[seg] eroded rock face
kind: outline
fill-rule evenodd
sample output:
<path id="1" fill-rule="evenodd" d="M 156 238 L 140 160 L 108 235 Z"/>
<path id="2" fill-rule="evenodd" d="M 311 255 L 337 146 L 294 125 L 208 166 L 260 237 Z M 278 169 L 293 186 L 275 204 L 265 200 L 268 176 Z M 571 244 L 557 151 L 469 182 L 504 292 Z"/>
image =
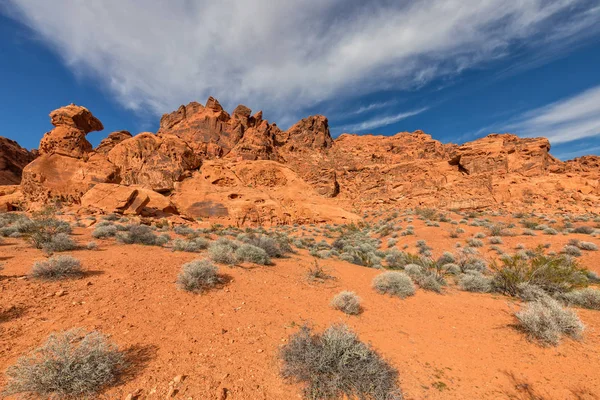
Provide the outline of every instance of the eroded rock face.
<path id="1" fill-rule="evenodd" d="M 139 185 L 160 192 L 167 192 L 172 190 L 175 183 L 189 176 L 189 171 L 196 169 L 200 166 L 201 160 L 184 141 L 175 136 L 166 134 L 159 136 L 152 133 L 143 133 L 123 141 L 114 146 L 107 154 L 107 158 L 119 171 L 120 183 L 127 185 Z"/>
<path id="2" fill-rule="evenodd" d="M 278 140 L 284 147 L 286 151 L 313 151 L 329 149 L 333 143 L 330 133 L 327 118 L 321 115 L 317 115 L 303 119 L 278 136 Z"/>
<path id="3" fill-rule="evenodd" d="M 41 204 L 58 201 L 68 204 L 78 203 L 83 195 L 94 186 L 99 183 L 115 182 L 119 180 L 117 168 L 100 155 L 93 154 L 86 160 L 76 158 L 54 153 L 41 155 L 24 168 L 21 186 L 26 200 L 31 203 Z"/>
<path id="4" fill-rule="evenodd" d="M 104 139 L 103 139 L 95 150 L 95 152 L 103 154 L 107 154 L 111 150 L 118 144 L 125 140 L 132 138 L 131 132 L 125 131 L 117 131 L 111 133 Z"/>
<path id="5" fill-rule="evenodd" d="M 99 120 L 93 116 L 89 110 L 84 107 L 78 106 L 72 104 L 50 112 L 51 123 L 56 127 L 53 130 L 45 134 L 40 143 L 39 150 L 40 154 L 59 154 L 78 158 L 82 158 L 92 151 L 92 145 L 87 141 L 86 136 L 89 132 L 103 129 L 103 126 Z"/>
<path id="6" fill-rule="evenodd" d="M 18 185 L 21 181 L 22 172 L 24 167 L 32 161 L 36 156 L 36 152 L 31 152 L 26 149 L 19 146 L 17 142 L 0 136 L 0 185 Z"/>
<path id="7" fill-rule="evenodd" d="M 550 144 L 546 138 L 521 138 L 511 134 L 491 134 L 484 138 L 464 144 L 456 149 L 451 156 L 450 164 L 458 165 L 461 170 L 468 174 L 473 174 L 489 172 L 495 172 L 506 173 L 517 172 L 532 176 L 545 173 L 556 160 L 549 154 Z"/>

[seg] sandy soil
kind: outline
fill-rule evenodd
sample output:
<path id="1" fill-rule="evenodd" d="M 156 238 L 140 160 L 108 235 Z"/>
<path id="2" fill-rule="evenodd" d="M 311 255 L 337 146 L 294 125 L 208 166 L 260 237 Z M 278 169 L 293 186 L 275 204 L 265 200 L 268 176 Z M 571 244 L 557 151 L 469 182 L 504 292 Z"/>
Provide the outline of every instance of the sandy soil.
<path id="1" fill-rule="evenodd" d="M 314 260 L 305 249 L 268 267 L 248 265 L 232 268 L 220 266 L 230 279 L 224 288 L 197 295 L 178 290 L 174 282 L 182 264 L 204 255 L 174 252 L 164 248 L 117 244 L 112 240 L 98 240 L 98 251 L 77 251 L 70 253 L 80 259 L 87 272 L 84 278 L 57 282 L 36 281 L 27 277 L 33 262 L 46 256 L 20 239 L 5 239 L 0 248 L 0 262 L 5 263 L 0 282 L 0 370 L 4 370 L 20 356 L 41 344 L 51 332 L 76 327 L 101 330 L 127 351 L 134 367 L 119 385 L 104 392 L 101 398 L 122 399 L 139 389 L 143 399 L 164 399 L 170 391 L 170 383 L 178 374 L 185 377 L 170 398 L 183 399 L 218 399 L 225 392 L 228 399 L 280 399 L 301 398 L 301 387 L 283 382 L 279 375 L 278 349 L 301 324 L 308 323 L 320 330 L 333 323 L 345 321 L 399 370 L 401 386 L 407 399 L 600 399 L 600 311 L 577 310 L 587 327 L 583 341 L 564 340 L 558 347 L 545 348 L 529 341 L 513 328 L 513 313 L 521 305 L 509 298 L 497 295 L 465 293 L 451 287 L 442 295 L 418 290 L 416 296 L 403 300 L 377 294 L 371 288 L 371 281 L 378 271 L 335 260 L 320 261 L 337 280 L 319 284 L 307 282 L 305 275 Z M 469 231 L 457 239 L 448 238 L 449 224 L 441 228 L 427 227 L 415 219 L 415 236 L 399 237 L 398 248 L 409 243 L 411 251 L 417 239 L 425 239 L 438 255 L 482 229 L 461 226 Z M 518 242 L 534 248 L 537 243 L 552 242 L 552 250 L 558 251 L 571 237 L 598 243 L 597 239 L 585 235 L 553 236 L 505 237 L 503 249 L 513 249 Z M 364 314 L 351 317 L 330 308 L 331 298 L 341 290 L 354 290 L 363 300 Z M 600 273 L 600 252 L 584 252 L 581 263 Z M 83 245 L 90 240 L 91 229 L 77 228 L 74 238 Z M 490 257 L 494 254 L 485 240 L 482 255 Z M 0 388 L 6 379 L 0 374 Z"/>

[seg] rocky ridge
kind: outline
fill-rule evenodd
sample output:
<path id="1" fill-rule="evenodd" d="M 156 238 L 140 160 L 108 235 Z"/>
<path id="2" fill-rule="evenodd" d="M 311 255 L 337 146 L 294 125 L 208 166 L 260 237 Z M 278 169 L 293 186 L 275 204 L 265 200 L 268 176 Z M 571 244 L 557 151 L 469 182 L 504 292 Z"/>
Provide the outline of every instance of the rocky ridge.
<path id="1" fill-rule="evenodd" d="M 460 209 L 502 208 L 595 211 L 600 203 L 600 157 L 591 156 L 563 162 L 550 155 L 550 144 L 546 138 L 521 138 L 511 134 L 495 134 L 460 145 L 442 143 L 421 131 L 399 133 L 393 136 L 356 135 L 344 134 L 334 140 L 330 135 L 327 118 L 318 115 L 306 118 L 284 131 L 241 104 L 230 115 L 212 96 L 204 105 L 194 102 L 162 116 L 157 134 L 146 132 L 133 136 L 127 131 L 112 132 L 94 149 L 86 138 L 88 132 L 103 129 L 102 123 L 84 107 L 69 105 L 49 114 L 54 128 L 41 139 L 39 157 L 19 150 L 13 141 L 9 146 L 0 141 L 0 162 L 5 159 L 18 160 L 18 163 L 0 165 L 0 173 L 6 183 L 17 184 L 19 173 L 23 167 L 21 184 L 0 192 L 0 203 L 5 208 L 33 208 L 56 202 L 77 208 L 81 212 L 113 212 L 160 216 L 179 214 L 183 217 L 217 219 L 240 225 L 327 222 L 346 222 L 358 218 L 353 212 L 374 207 L 387 208 L 429 207 Z"/>

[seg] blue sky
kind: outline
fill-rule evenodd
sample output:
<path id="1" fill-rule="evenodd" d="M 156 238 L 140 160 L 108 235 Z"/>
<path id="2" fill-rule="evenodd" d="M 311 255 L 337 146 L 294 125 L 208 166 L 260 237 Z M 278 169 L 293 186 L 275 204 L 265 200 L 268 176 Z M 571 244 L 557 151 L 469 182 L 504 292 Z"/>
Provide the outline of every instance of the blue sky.
<path id="1" fill-rule="evenodd" d="M 526 0 L 515 2 L 484 0 L 473 3 L 455 0 L 424 0 L 417 2 L 397 0 L 291 0 L 274 4 L 270 0 L 176 2 L 121 0 L 83 2 L 76 0 L 0 0 L 0 76 L 2 81 L 0 99 L 1 136 L 11 137 L 29 149 L 37 146 L 43 133 L 51 129 L 47 113 L 71 102 L 88 107 L 104 124 L 105 130 L 87 136 L 95 145 L 111 131 L 125 129 L 133 133 L 157 130 L 161 115 L 193 100 L 203 102 L 212 94 L 230 111 L 239 103 L 264 112 L 265 117 L 284 128 L 306 115 L 319 113 L 328 116 L 334 137 L 343 132 L 386 134 L 421 129 L 444 142 L 462 143 L 495 132 L 511 132 L 524 136 L 547 136 L 551 141 L 553 154 L 565 160 L 585 154 L 600 154 L 600 17 L 600 3 L 596 0 Z"/>

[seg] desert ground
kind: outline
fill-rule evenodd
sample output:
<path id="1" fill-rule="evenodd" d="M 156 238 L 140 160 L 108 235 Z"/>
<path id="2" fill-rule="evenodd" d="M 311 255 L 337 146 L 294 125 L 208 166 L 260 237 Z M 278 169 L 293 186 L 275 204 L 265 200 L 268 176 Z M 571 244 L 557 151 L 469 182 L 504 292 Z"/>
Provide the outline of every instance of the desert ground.
<path id="1" fill-rule="evenodd" d="M 405 399 L 594 399 L 600 398 L 600 311 L 574 307 L 586 329 L 579 340 L 563 337 L 557 345 L 544 344 L 518 330 L 515 313 L 526 305 L 521 299 L 497 293 L 474 293 L 463 290 L 457 283 L 460 273 L 444 273 L 444 284 L 438 292 L 417 287 L 415 295 L 404 298 L 377 293 L 372 286 L 373 279 L 389 267 L 386 257 L 393 249 L 435 260 L 446 252 L 456 254 L 466 247 L 487 264 L 484 274 L 493 274 L 490 266 L 504 253 L 524 252 L 545 245 L 544 252 L 560 254 L 571 239 L 598 244 L 598 220 L 595 216 L 446 212 L 403 210 L 365 213 L 355 229 L 376 241 L 380 257 L 372 266 L 358 265 L 340 258 L 329 246 L 349 227 L 335 224 L 279 226 L 261 232 L 268 236 L 283 231 L 293 250 L 265 265 L 242 261 L 231 265 L 215 262 L 224 279 L 219 286 L 197 293 L 182 290 L 176 283 L 183 264 L 198 259 L 211 259 L 210 250 L 174 251 L 174 243 L 201 237 L 213 244 L 218 237 L 234 239 L 245 230 L 201 222 L 190 223 L 184 228 L 152 223 L 156 235 L 168 235 L 170 240 L 159 245 L 127 244 L 115 237 L 92 237 L 98 226 L 130 226 L 149 221 L 134 217 L 99 216 L 82 218 L 68 214 L 52 216 L 73 225 L 71 236 L 78 248 L 53 254 L 68 254 L 80 260 L 84 273 L 78 277 L 48 281 L 31 276 L 33 263 L 49 258 L 49 251 L 35 248 L 27 237 L 14 234 L 2 239 L 0 258 L 4 268 L 0 274 L 0 370 L 4 370 L 45 341 L 51 333 L 77 327 L 106 334 L 124 353 L 130 365 L 115 383 L 96 394 L 99 399 L 277 399 L 302 398 L 303 385 L 281 378 L 280 348 L 305 324 L 320 332 L 332 324 L 345 323 L 399 372 L 399 384 Z M 362 300 L 360 315 L 347 315 L 331 306 L 332 298 L 342 290 L 354 291 Z M 600 273 L 598 251 L 582 250 L 575 262 L 592 272 Z M 508 227 L 499 236 L 501 244 L 490 245 L 490 230 L 497 226 Z M 310 278 L 309 273 L 318 264 L 331 279 Z M 534 223 L 547 225 L 528 233 L 536 236 L 522 235 Z M 590 234 L 574 233 L 578 226 L 592 227 Z M 0 386 L 7 384 L 7 377 L 0 377 Z M 479 246 L 472 239 L 479 236 L 483 246 Z M 403 234 L 411 225 L 413 234 Z"/>

